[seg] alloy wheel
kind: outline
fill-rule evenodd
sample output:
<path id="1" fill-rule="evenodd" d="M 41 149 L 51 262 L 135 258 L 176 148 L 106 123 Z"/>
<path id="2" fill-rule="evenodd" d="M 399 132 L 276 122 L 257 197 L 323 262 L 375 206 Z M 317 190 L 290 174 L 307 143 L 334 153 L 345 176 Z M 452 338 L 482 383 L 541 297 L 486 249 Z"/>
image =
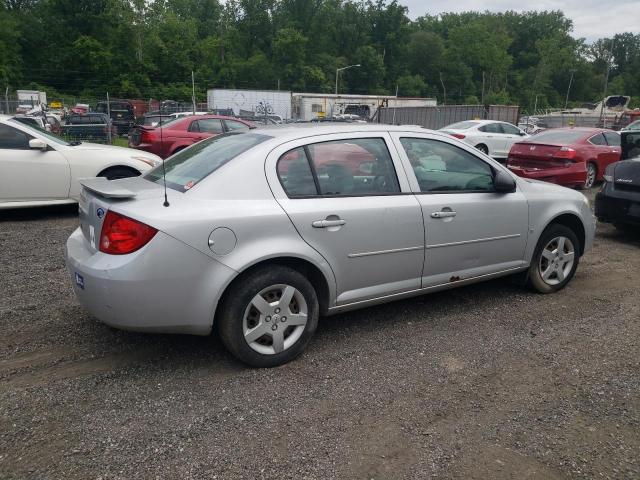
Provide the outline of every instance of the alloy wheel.
<path id="1" fill-rule="evenodd" d="M 551 239 L 542 251 L 539 262 L 539 269 L 542 280 L 549 285 L 557 285 L 563 282 L 570 273 L 573 267 L 575 259 L 575 249 L 573 244 L 569 238 L 562 236 Z"/>
<path id="2" fill-rule="evenodd" d="M 266 355 L 273 355 L 283 352 L 295 344 L 300 338 L 304 332 L 308 316 L 308 305 L 302 293 L 293 286 L 282 284 L 266 287 L 253 297 L 246 309 L 243 320 L 243 336 L 249 347 L 259 353 Z"/>
<path id="3" fill-rule="evenodd" d="M 595 166 L 591 163 L 590 162 L 587 166 L 587 177 L 585 183 L 585 188 L 590 188 L 594 185 L 596 178 L 596 170 Z"/>

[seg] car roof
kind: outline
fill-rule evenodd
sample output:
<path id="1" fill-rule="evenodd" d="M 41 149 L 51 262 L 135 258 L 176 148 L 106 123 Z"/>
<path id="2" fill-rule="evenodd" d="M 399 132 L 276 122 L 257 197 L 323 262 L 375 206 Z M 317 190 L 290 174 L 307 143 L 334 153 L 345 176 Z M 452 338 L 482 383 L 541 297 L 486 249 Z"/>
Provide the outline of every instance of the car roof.
<path id="1" fill-rule="evenodd" d="M 409 126 L 381 124 L 370 124 L 356 123 L 352 124 L 336 122 L 336 123 L 327 122 L 325 123 L 297 123 L 281 125 L 261 125 L 251 131 L 252 133 L 269 135 L 278 141 L 282 143 L 302 138 L 320 135 L 343 134 L 369 132 L 373 133 L 386 132 L 402 132 L 431 133 L 448 138 L 449 136 L 442 132 L 437 132 L 413 125 Z"/>

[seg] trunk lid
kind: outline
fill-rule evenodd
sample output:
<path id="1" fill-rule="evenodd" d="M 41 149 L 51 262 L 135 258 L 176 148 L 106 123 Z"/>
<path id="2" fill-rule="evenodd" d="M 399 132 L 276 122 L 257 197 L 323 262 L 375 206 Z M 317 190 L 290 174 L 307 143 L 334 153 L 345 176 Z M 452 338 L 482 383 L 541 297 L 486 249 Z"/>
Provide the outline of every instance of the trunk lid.
<path id="1" fill-rule="evenodd" d="M 615 164 L 614 177 L 614 183 L 616 188 L 640 190 L 640 159 L 628 160 L 619 162 Z"/>
<path id="2" fill-rule="evenodd" d="M 508 164 L 526 169 L 543 169 L 564 167 L 569 163 L 574 163 L 568 158 L 563 158 L 560 156 L 563 148 L 569 148 L 562 145 L 542 144 L 527 142 L 523 142 L 514 144 L 509 153 L 508 160 Z"/>
<path id="3" fill-rule="evenodd" d="M 160 204 L 163 193 L 162 186 L 137 177 L 109 181 L 104 177 L 80 179 L 79 183 L 83 186 L 79 200 L 79 216 L 80 226 L 88 246 L 93 253 L 99 249 L 100 235 L 104 219 L 108 210 L 114 206 L 123 205 L 132 201 L 157 197 Z"/>

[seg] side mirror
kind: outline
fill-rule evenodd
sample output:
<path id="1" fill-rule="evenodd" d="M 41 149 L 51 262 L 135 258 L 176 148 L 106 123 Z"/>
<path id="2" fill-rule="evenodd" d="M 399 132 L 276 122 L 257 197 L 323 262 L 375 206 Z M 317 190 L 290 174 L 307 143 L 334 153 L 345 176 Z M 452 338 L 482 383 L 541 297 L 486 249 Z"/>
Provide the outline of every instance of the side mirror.
<path id="1" fill-rule="evenodd" d="M 501 170 L 498 170 L 494 178 L 494 183 L 493 181 L 495 191 L 499 193 L 513 193 L 516 189 L 516 183 L 514 179 L 507 173 Z"/>
<path id="2" fill-rule="evenodd" d="M 39 139 L 33 139 L 29 140 L 29 148 L 32 149 L 37 149 L 46 152 L 48 147 L 47 143 Z"/>
<path id="3" fill-rule="evenodd" d="M 522 131 L 520 131 L 519 135 L 522 136 L 526 136 L 527 134 L 526 132 Z"/>

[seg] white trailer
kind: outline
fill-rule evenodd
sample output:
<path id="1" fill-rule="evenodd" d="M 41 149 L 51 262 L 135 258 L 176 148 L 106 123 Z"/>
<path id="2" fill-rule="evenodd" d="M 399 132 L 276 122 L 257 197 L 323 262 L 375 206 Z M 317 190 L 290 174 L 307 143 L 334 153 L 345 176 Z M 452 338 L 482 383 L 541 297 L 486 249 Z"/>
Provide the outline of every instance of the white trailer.
<path id="1" fill-rule="evenodd" d="M 207 107 L 209 110 L 232 109 L 235 115 L 241 115 L 241 112 L 251 112 L 256 115 L 275 115 L 279 116 L 283 119 L 291 119 L 291 91 L 253 90 L 229 89 L 211 89 L 207 91 Z"/>
<path id="2" fill-rule="evenodd" d="M 17 90 L 17 96 L 20 103 L 28 104 L 33 106 L 38 105 L 46 105 L 47 101 L 46 92 L 41 91 L 27 90 Z"/>

